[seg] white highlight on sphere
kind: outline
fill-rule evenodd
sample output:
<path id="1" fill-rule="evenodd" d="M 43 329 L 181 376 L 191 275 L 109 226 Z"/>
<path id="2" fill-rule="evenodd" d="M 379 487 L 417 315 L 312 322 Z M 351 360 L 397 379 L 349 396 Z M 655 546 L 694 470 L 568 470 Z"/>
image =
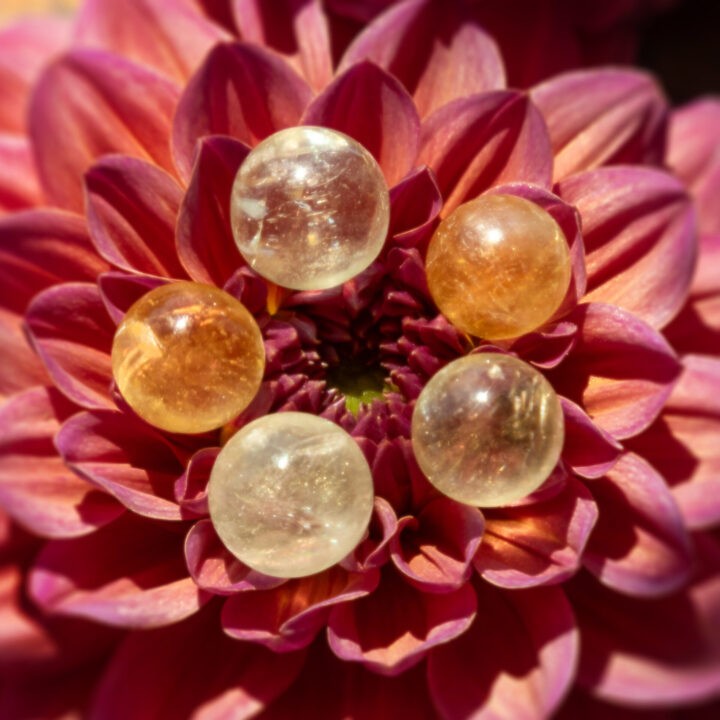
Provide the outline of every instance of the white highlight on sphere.
<path id="1" fill-rule="evenodd" d="M 232 231 L 240 253 L 260 275 L 280 286 L 300 290 L 320 290 L 340 285 L 366 269 L 378 256 L 386 239 L 390 215 L 389 193 L 382 171 L 371 154 L 355 140 L 339 132 L 322 127 L 298 126 L 279 131 L 266 139 L 253 149 L 239 168 L 232 190 L 230 207 Z"/>
<path id="2" fill-rule="evenodd" d="M 412 417 L 412 445 L 418 464 L 429 480 L 440 492 L 458 501 L 472 506 L 491 507 L 510 504 L 537 490 L 550 475 L 558 461 L 564 441 L 564 423 L 562 409 L 555 391 L 543 375 L 531 366 L 514 357 L 497 353 L 477 353 L 451 362 L 432 377 L 419 396 Z"/>
<path id="3" fill-rule="evenodd" d="M 362 452 L 352 437 L 336 424 L 317 416 L 296 412 L 284 412 L 261 417 L 250 423 L 233 436 L 218 455 L 208 485 L 209 512 L 215 529 L 227 549 L 250 568 L 271 576 L 289 578 L 312 575 L 334 565 L 355 549 L 366 531 L 373 507 L 374 493 L 371 471 Z"/>

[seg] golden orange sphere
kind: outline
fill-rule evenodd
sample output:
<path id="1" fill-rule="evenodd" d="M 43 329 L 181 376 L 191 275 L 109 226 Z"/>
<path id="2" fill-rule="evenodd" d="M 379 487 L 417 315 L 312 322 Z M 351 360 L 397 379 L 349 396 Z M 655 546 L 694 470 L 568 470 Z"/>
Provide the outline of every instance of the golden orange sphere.
<path id="1" fill-rule="evenodd" d="M 426 259 L 427 278 L 430 292 L 439 309 L 457 327 L 468 334 L 491 340 L 517 337 L 538 328 L 550 319 L 560 305 L 567 291 L 571 275 L 571 265 L 567 241 L 560 227 L 551 215 L 533 202 L 512 195 L 485 195 L 461 205 L 440 224 L 430 242 Z"/>
<path id="2" fill-rule="evenodd" d="M 123 397 L 141 418 L 163 430 L 179 433 L 199 433 L 218 428 L 236 417 L 251 402 L 258 390 L 264 373 L 265 354 L 261 333 L 253 317 L 239 301 L 219 288 L 192 282 L 175 282 L 154 289 L 138 300 L 130 309 L 116 331 L 112 348 L 112 367 L 114 378 Z"/>

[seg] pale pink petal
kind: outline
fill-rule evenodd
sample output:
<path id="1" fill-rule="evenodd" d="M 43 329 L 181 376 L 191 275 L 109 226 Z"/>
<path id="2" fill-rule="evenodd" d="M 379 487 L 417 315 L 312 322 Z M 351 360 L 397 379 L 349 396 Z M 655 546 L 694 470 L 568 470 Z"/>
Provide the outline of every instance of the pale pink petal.
<path id="1" fill-rule="evenodd" d="M 126 515 L 90 535 L 78 539 L 49 541 L 38 556 L 28 579 L 28 590 L 33 600 L 47 612 L 89 618 L 104 624 L 129 628 L 152 628 L 174 623 L 195 613 L 210 596 L 199 590 L 187 573 L 182 552 L 182 535 L 171 528 Z"/>
<path id="2" fill-rule="evenodd" d="M 501 56 L 494 41 L 473 19 L 469 11 L 460 4 L 442 4 L 420 0 L 410 0 L 400 4 L 374 21 L 350 45 L 340 63 L 340 72 L 359 61 L 371 60 L 397 77 L 414 97 L 420 113 L 425 115 L 457 98 L 504 87 L 505 79 Z"/>
<path id="3" fill-rule="evenodd" d="M 177 108 L 172 135 L 174 157 L 179 171 L 186 180 L 190 178 L 197 141 L 207 135 L 228 135 L 252 147 L 276 131 L 297 124 L 311 96 L 311 89 L 280 57 L 263 48 L 244 43 L 219 44 L 209 54 L 203 64 L 193 76 L 184 91 Z"/>
<path id="4" fill-rule="evenodd" d="M 477 607 L 475 594 L 470 584 L 465 584 L 456 590 L 440 594 L 429 594 L 418 591 L 403 581 L 395 570 L 389 568 L 384 571 L 381 583 L 371 594 L 354 602 L 341 605 L 333 609 L 328 624 L 328 641 L 333 652 L 343 660 L 357 662 L 383 675 L 395 676 L 420 662 L 432 647 L 450 641 L 465 632 L 473 620 Z"/>
<path id="5" fill-rule="evenodd" d="M 412 99 L 399 81 L 370 62 L 363 62 L 353 66 L 333 81 L 309 106 L 303 117 L 303 124 L 325 126 L 345 133 L 360 142 L 378 161 L 390 186 L 402 180 L 414 166 L 419 144 L 420 121 Z M 373 108 L 373 122 L 367 121 L 366 108 Z"/>
<path id="6" fill-rule="evenodd" d="M 548 500 L 522 506 L 485 510 L 486 529 L 482 544 L 474 562 L 475 567 L 484 579 L 498 586 L 512 589 L 557 583 L 566 580 L 579 570 L 583 551 L 598 516 L 598 510 L 588 490 L 576 479 L 569 477 L 563 490 Z"/>
<path id="7" fill-rule="evenodd" d="M 651 597 L 667 594 L 683 586 L 691 572 L 692 558 L 690 541 L 677 505 L 663 478 L 643 458 L 627 452 L 604 477 L 593 482 L 589 487 L 600 511 L 599 520 L 594 530 L 584 556 L 584 565 L 610 588 L 625 594 Z"/>
<path id="8" fill-rule="evenodd" d="M 42 201 L 42 193 L 36 172 L 30 141 L 27 137 L 0 132 L 0 216 L 8 212 L 15 211 L 40 205 Z"/>
<path id="9" fill-rule="evenodd" d="M 647 168 L 626 166 L 601 168 L 571 176 L 559 184 L 558 193 L 563 199 L 577 207 L 582 218 L 588 276 L 588 300 L 615 304 L 628 310 L 653 326 L 661 328 L 671 320 L 685 302 L 695 266 L 697 246 L 695 214 L 684 187 L 671 175 Z"/>
<path id="10" fill-rule="evenodd" d="M 26 320 L 33 345 L 57 387 L 74 402 L 84 407 L 97 408 L 112 406 L 110 387 L 112 380 L 110 361 L 110 352 L 114 329 L 95 285 L 76 283 L 68 283 L 49 288 L 37 296 L 29 306 Z"/>
<path id="11" fill-rule="evenodd" d="M 292 65 L 307 81 L 314 90 L 319 91 L 330 82 L 333 72 L 331 40 L 327 20 L 320 0 L 276 0 L 270 5 L 262 0 L 231 0 L 233 16 L 242 38 L 250 42 L 271 48 L 285 56 Z"/>
<path id="12" fill-rule="evenodd" d="M 428 117 L 423 124 L 418 162 L 427 164 L 434 171 L 445 200 L 443 215 L 447 216 L 458 205 L 497 185 L 513 182 L 533 183 L 544 188 L 550 188 L 552 169 L 552 152 L 546 126 L 540 113 L 526 95 L 512 91 L 498 91 L 475 95 L 457 100 L 441 108 Z"/>
<path id="13" fill-rule="evenodd" d="M 472 627 L 457 640 L 431 652 L 428 665 L 428 678 L 432 697 L 442 717 L 448 720 L 461 717 L 476 720 L 497 720 L 502 717 L 517 720 L 544 720 L 552 716 L 573 683 L 579 650 L 578 636 L 571 607 L 561 589 L 554 587 L 535 588 L 523 591 L 501 591 L 484 584 L 478 591 L 478 614 Z"/>
<path id="14" fill-rule="evenodd" d="M 554 77 L 531 90 L 531 97 L 543 114 L 548 127 L 555 157 L 554 180 L 558 181 L 572 174 L 604 165 L 625 164 L 660 165 L 663 158 L 667 116 L 668 112 L 667 103 L 659 86 L 652 76 L 634 70 L 620 69 L 577 70 Z"/>
<path id="15" fill-rule="evenodd" d="M 42 364 L 31 348 L 24 333 L 22 319 L 16 315 L 0 307 L 0 346 L 3 350 L 3 360 L 0 364 L 0 402 L 14 394 L 35 386 L 48 386 L 52 383 Z"/>

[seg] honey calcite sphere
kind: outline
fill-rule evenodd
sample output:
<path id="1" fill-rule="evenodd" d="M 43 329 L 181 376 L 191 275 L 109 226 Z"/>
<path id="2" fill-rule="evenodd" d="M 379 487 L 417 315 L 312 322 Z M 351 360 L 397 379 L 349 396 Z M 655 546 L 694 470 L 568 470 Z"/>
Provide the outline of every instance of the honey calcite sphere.
<path id="1" fill-rule="evenodd" d="M 136 413 L 149 423 L 166 431 L 180 433 L 200 433 L 220 427 L 234 418 L 247 407 L 258 391 L 264 372 L 265 354 L 261 333 L 253 317 L 238 300 L 218 288 L 185 281 L 166 284 L 147 293 L 132 306 L 117 329 L 112 346 L 112 371 L 121 394 Z"/>
<path id="2" fill-rule="evenodd" d="M 419 396 L 412 418 L 412 444 L 418 464 L 432 484 L 444 494 L 462 503 L 483 507 L 503 506 L 520 499 L 538 489 L 555 468 L 563 445 L 564 425 L 560 403 L 551 385 L 537 370 L 517 358 L 497 353 L 478 353 L 453 361 L 433 376 Z"/>
<path id="3" fill-rule="evenodd" d="M 571 265 L 567 241 L 560 227 L 551 215 L 533 202 L 512 195 L 484 195 L 460 206 L 440 224 L 429 244 L 426 260 L 427 277 L 430 293 L 439 309 L 456 327 L 472 335 L 492 340 L 516 337 L 536 329 L 550 319 L 560 305 L 567 291 L 571 275 Z"/>
<path id="4" fill-rule="evenodd" d="M 323 127 L 301 126 L 278 131 L 253 149 L 240 167 L 235 179 L 231 196 L 231 221 L 234 237 L 241 254 L 260 275 L 280 286 L 301 290 L 327 289 L 343 283 L 367 268 L 380 253 L 388 231 L 390 207 L 388 190 L 382 171 L 371 154 L 357 142 L 344 134 Z"/>
<path id="5" fill-rule="evenodd" d="M 208 486 L 209 511 L 212 522 L 224 545 L 241 561 L 251 568 L 271 576 L 290 578 L 315 574 L 339 562 L 357 546 L 367 528 L 372 510 L 374 493 L 371 471 L 363 454 L 352 437 L 336 424 L 313 415 L 295 412 L 283 412 L 262 417 L 248 424 L 230 439 L 217 457 Z"/>

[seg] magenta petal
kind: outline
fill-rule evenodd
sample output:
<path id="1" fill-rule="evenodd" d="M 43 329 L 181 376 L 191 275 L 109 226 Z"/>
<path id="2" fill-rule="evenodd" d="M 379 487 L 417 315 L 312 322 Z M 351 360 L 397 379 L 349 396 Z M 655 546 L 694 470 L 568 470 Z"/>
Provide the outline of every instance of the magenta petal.
<path id="1" fill-rule="evenodd" d="M 656 81 L 649 75 L 633 70 L 617 69 L 575 71 L 554 77 L 531 90 L 531 97 L 543 114 L 549 130 L 555 157 L 554 178 L 556 182 L 578 171 L 589 170 L 601 165 L 622 164 L 660 165 L 663 158 L 668 109 L 666 101 Z"/>
<path id="2" fill-rule="evenodd" d="M 215 531 L 211 521 L 206 519 L 198 522 L 190 529 L 185 542 L 185 553 L 188 570 L 198 587 L 218 595 L 232 595 L 238 592 L 248 590 L 263 590 L 275 588 L 283 584 L 285 580 L 264 575 L 249 568 L 234 557 L 225 547 Z"/>
<path id="3" fill-rule="evenodd" d="M 582 218 L 588 276 L 588 301 L 605 302 L 623 307 L 655 327 L 663 327 L 679 310 L 685 301 L 697 259 L 695 214 L 684 187 L 672 176 L 660 171 L 636 167 L 606 167 L 569 177 L 559 184 L 559 195 L 578 209 Z"/>
<path id="4" fill-rule="evenodd" d="M 57 387 L 75 403 L 88 408 L 98 408 L 112 406 L 109 390 L 112 379 L 110 363 L 110 352 L 114 329 L 105 309 L 96 286 L 88 284 L 68 283 L 50 288 L 37 296 L 29 306 L 26 321 L 32 341 L 36 350 Z"/>
<path id="5" fill-rule="evenodd" d="M 680 365 L 667 341 L 655 330 L 623 309 L 610 305 L 592 303 L 580 306 L 571 318 L 578 323 L 580 329 L 577 344 L 566 360 L 559 368 L 548 373 L 557 391 L 578 403 L 599 427 L 619 440 L 638 434 L 649 426 L 661 411 L 679 374 Z"/>
<path id="6" fill-rule="evenodd" d="M 425 0 L 410 0 L 399 5 L 382 15 L 354 40 L 341 60 L 340 72 L 359 61 L 371 60 L 397 77 L 414 97 L 420 113 L 425 115 L 457 98 L 504 87 L 505 81 L 502 59 L 494 41 L 471 17 L 469 11 L 461 5 L 432 3 Z"/>
<path id="7" fill-rule="evenodd" d="M 291 70 L 281 58 L 263 48 L 243 43 L 220 44 L 210 52 L 205 61 L 189 82 L 179 102 L 173 128 L 173 150 L 177 166 L 184 179 L 190 177 L 197 140 L 207 135 L 226 135 L 252 146 L 278 130 L 297 124 L 311 96 L 311 91 L 305 82 Z"/>
<path id="8" fill-rule="evenodd" d="M 419 144 L 420 120 L 412 100 L 400 82 L 370 62 L 362 62 L 352 67 L 333 81 L 309 106 L 303 118 L 303 124 L 329 127 L 342 132 L 354 138 L 373 154 L 384 172 L 388 185 L 395 185 L 407 174 L 414 165 Z M 367 108 L 372 108 L 374 122 L 367 122 Z"/>
<path id="9" fill-rule="evenodd" d="M 428 117 L 423 124 L 419 160 L 432 168 L 436 175 L 439 186 L 446 200 L 443 215 L 447 216 L 456 206 L 494 186 L 510 182 L 522 182 L 535 184 L 545 188 L 550 188 L 552 169 L 552 152 L 546 126 L 541 115 L 526 95 L 512 91 L 497 91 L 459 99 L 441 108 Z"/>
<path id="10" fill-rule="evenodd" d="M 333 652 L 341 659 L 360 663 L 380 674 L 393 676 L 398 675 L 422 660 L 430 648 L 449 641 L 466 631 L 474 618 L 477 606 L 475 594 L 470 584 L 463 584 L 459 589 L 439 595 L 420 592 L 403 581 L 394 569 L 389 568 L 384 571 L 381 583 L 371 594 L 354 602 L 341 605 L 333 609 L 328 623 L 328 641 Z"/>
<path id="11" fill-rule="evenodd" d="M 615 590 L 626 594 L 651 597 L 666 594 L 679 588 L 686 582 L 691 571 L 692 557 L 689 538 L 678 508 L 663 478 L 639 456 L 629 453 L 623 456 L 606 476 L 592 483 L 591 490 L 600 511 L 600 517 L 588 545 L 584 558 L 584 565 L 605 584 Z"/>
<path id="12" fill-rule="evenodd" d="M 432 697 L 443 718 L 472 718 L 476 720 L 496 720 L 500 718 L 521 718 L 525 720 L 543 720 L 552 716 L 574 681 L 575 666 L 579 653 L 578 636 L 571 607 L 561 589 L 553 587 L 507 592 L 482 584 L 478 592 L 478 614 L 472 627 L 456 641 L 434 650 L 429 656 L 428 679 Z"/>
<path id="13" fill-rule="evenodd" d="M 177 222 L 176 235 L 177 252 L 182 264 L 192 278 L 197 281 L 223 286 L 239 266 L 244 262 L 235 244 L 230 225 L 230 194 L 237 170 L 249 151 L 247 146 L 230 138 L 217 136 L 201 139 L 187 192 L 182 202 Z"/>
<path id="14" fill-rule="evenodd" d="M 210 596 L 200 591 L 187 574 L 182 551 L 182 536 L 174 530 L 126 515 L 90 535 L 78 539 L 49 541 L 39 555 L 29 577 L 29 592 L 35 602 L 48 612 L 90 618 L 100 623 L 129 628 L 150 628 L 174 623 L 196 612 Z"/>
<path id="15" fill-rule="evenodd" d="M 3 352 L 3 359 L 0 363 L 0 401 L 4 400 L 16 393 L 35 386 L 50 386 L 52 383 L 36 355 L 32 350 L 23 329 L 23 323 L 21 318 L 0 308 L 0 346 Z"/>
<path id="16" fill-rule="evenodd" d="M 366 537 L 360 543 L 353 552 L 340 563 L 341 567 L 351 571 L 364 571 L 371 568 L 382 567 L 389 558 L 391 541 L 397 532 L 398 528 L 398 519 L 390 503 L 377 494 L 374 500 L 374 508 Z"/>
<path id="17" fill-rule="evenodd" d="M 184 472 L 174 483 L 174 496 L 187 515 L 208 516 L 207 485 L 211 472 L 220 449 L 216 447 L 203 447 L 194 453 L 188 462 Z"/>
<path id="18" fill-rule="evenodd" d="M 435 221 L 442 208 L 442 197 L 432 172 L 426 166 L 410 172 L 404 180 L 392 188 L 390 194 L 391 206 L 390 235 L 393 239 L 393 244 L 403 247 L 417 246 L 420 240 L 428 240 Z"/>
<path id="19" fill-rule="evenodd" d="M 262 0 L 233 0 L 232 7 L 235 22 L 243 39 L 258 45 L 269 47 L 285 56 L 292 65 L 307 81 L 313 89 L 320 90 L 330 82 L 333 71 L 331 40 L 326 16 L 320 0 L 276 0 L 270 5 Z"/>
<path id="20" fill-rule="evenodd" d="M 549 499 L 528 505 L 486 510 L 486 531 L 482 544 L 474 562 L 475 567 L 484 579 L 498 586 L 513 589 L 561 582 L 575 574 L 581 566 L 581 557 L 598 515 L 597 508 L 589 492 L 582 483 L 570 476 L 562 490 Z"/>
<path id="21" fill-rule="evenodd" d="M 427 503 L 410 523 L 401 521 L 401 531 L 392 538 L 390 547 L 393 562 L 413 586 L 426 592 L 447 592 L 457 589 L 467 581 L 472 571 L 472 560 L 480 544 L 485 526 L 483 515 L 478 509 L 463 505 L 444 496 Z"/>
<path id="22" fill-rule="evenodd" d="M 101 275 L 98 280 L 98 285 L 104 306 L 113 323 L 118 324 L 122 321 L 127 312 L 133 304 L 149 291 L 167 283 L 165 279 L 154 276 L 140 275 L 130 275 L 119 272 L 108 272 Z"/>
<path id="23" fill-rule="evenodd" d="M 578 681 L 598 697 L 617 703 L 645 708 L 699 702 L 716 697 L 720 691 L 720 551 L 716 541 L 706 536 L 696 536 L 697 568 L 692 582 L 685 591 L 660 599 L 634 598 L 619 594 L 587 578 L 571 587 L 571 596 L 581 632 L 582 652 Z"/>
<path id="24" fill-rule="evenodd" d="M 124 509 L 110 497 L 76 476 L 65 466 L 55 450 L 53 439 L 60 426 L 58 415 L 62 417 L 73 411 L 71 405 L 55 390 L 37 388 L 15 396 L 0 408 L 0 503 L 16 520 L 36 534 L 46 537 L 71 537 L 86 534 L 118 517 Z"/>
<path id="25" fill-rule="evenodd" d="M 76 23 L 75 42 L 79 45 L 112 51 L 144 66 L 150 67 L 176 81 L 183 82 L 197 66 L 215 43 L 229 37 L 221 28 L 208 20 L 193 3 L 182 0 L 126 0 L 120 4 L 112 0 L 89 0 L 83 6 Z"/>
<path id="26" fill-rule="evenodd" d="M 31 144 L 27 137 L 0 132 L 0 216 L 7 212 L 17 211 L 42 204 L 42 194 L 35 168 Z"/>
<path id="27" fill-rule="evenodd" d="M 36 86 L 30 111 L 30 129 L 42 184 L 49 199 L 59 206 L 78 211 L 83 210 L 82 175 L 95 159 L 105 154 L 118 153 L 142 158 L 168 169 L 172 167 L 169 144 L 170 122 L 177 98 L 177 88 L 171 83 L 150 71 L 117 56 L 94 50 L 76 50 L 49 66 Z"/>
<path id="28" fill-rule="evenodd" d="M 222 612 L 222 622 L 225 632 L 232 637 L 262 644 L 278 652 L 288 652 L 307 646 L 325 625 L 332 607 L 336 605 L 354 605 L 377 586 L 379 575 L 378 570 L 371 570 L 364 573 L 349 573 L 336 566 L 321 573 L 299 579 L 292 579 L 275 589 L 240 593 L 227 599 Z"/>
<path id="29" fill-rule="evenodd" d="M 79 413 L 65 422 L 57 436 L 56 445 L 65 462 L 80 475 L 109 492 L 133 512 L 149 517 L 164 520 L 179 520 L 182 516 L 181 509 L 174 500 L 173 483 L 183 469 L 172 448 L 165 438 L 147 425 L 126 414 L 108 410 Z"/>
<path id="30" fill-rule="evenodd" d="M 108 262 L 128 272 L 182 278 L 185 274 L 177 259 L 174 240 L 175 225 L 183 191 L 173 178 L 159 168 L 142 160 L 119 156 L 110 156 L 94 165 L 85 175 L 86 209 L 91 236 L 98 251 Z"/>

